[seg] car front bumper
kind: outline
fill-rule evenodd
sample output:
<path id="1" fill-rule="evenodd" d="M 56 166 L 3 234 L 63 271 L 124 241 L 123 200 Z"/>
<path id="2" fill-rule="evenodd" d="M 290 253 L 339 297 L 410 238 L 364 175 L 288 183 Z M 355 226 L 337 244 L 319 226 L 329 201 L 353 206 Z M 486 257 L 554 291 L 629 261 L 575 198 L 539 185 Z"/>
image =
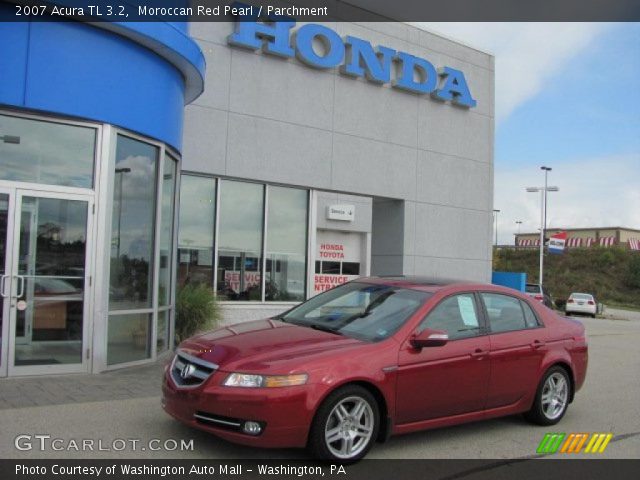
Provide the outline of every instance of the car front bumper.
<path id="1" fill-rule="evenodd" d="M 162 406 L 167 413 L 189 426 L 206 431 L 231 442 L 251 446 L 269 448 L 290 448 L 305 447 L 314 411 L 309 401 L 309 392 L 313 389 L 311 385 L 276 388 L 257 388 L 225 387 L 220 384 L 228 374 L 217 371 L 204 384 L 194 388 L 178 388 L 168 374 L 164 375 Z M 247 421 L 259 422 L 263 428 L 259 435 L 250 435 L 242 431 L 242 425 Z"/>

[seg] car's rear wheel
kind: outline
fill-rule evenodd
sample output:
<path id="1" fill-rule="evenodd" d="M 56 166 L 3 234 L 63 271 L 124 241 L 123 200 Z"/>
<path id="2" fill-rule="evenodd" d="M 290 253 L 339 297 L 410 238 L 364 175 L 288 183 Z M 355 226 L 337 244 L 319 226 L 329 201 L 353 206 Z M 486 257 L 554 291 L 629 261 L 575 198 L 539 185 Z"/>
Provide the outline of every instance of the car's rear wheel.
<path id="1" fill-rule="evenodd" d="M 356 461 L 364 457 L 371 447 L 377 437 L 379 428 L 379 407 L 373 395 L 366 389 L 357 385 L 350 385 L 339 389 L 328 396 L 316 413 L 310 433 L 309 442 L 309 447 L 313 455 L 318 458 L 348 463 Z"/>
<path id="2" fill-rule="evenodd" d="M 554 366 L 547 371 L 543 377 L 537 390 L 535 399 L 531 410 L 525 414 L 526 418 L 534 423 L 542 425 L 553 425 L 559 422 L 565 414 L 569 403 L 571 384 L 569 376 L 566 370 L 559 366 Z"/>

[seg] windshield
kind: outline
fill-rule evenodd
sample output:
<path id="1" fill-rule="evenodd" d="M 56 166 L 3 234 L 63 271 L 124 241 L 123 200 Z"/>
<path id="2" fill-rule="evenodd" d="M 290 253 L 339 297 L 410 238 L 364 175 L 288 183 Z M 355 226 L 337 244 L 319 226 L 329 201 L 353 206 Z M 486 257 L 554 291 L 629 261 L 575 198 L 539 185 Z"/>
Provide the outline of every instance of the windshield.
<path id="1" fill-rule="evenodd" d="M 378 285 L 355 282 L 351 282 L 330 290 L 311 299 L 277 318 L 286 322 L 373 342 L 383 340 L 395 333 L 432 294 L 425 292 L 384 285 Z"/>

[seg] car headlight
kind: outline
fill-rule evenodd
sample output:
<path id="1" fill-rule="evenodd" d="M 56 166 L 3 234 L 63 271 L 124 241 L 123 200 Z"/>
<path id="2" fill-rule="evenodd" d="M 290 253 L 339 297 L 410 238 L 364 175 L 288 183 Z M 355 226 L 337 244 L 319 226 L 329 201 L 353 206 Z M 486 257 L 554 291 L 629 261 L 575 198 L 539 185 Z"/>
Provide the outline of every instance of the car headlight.
<path id="1" fill-rule="evenodd" d="M 231 373 L 225 380 L 223 386 L 255 388 L 262 387 L 281 387 L 302 385 L 306 383 L 308 378 L 307 374 L 280 375 L 276 376 L 269 376 L 252 374 L 236 373 Z"/>

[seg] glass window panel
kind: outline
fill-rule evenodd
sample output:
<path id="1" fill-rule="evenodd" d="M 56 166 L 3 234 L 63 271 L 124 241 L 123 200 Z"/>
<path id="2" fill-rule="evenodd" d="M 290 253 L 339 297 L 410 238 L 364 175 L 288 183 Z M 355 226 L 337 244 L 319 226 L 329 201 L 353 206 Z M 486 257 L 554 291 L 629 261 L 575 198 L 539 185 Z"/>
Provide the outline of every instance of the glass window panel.
<path id="1" fill-rule="evenodd" d="M 167 350 L 168 351 L 170 318 L 171 312 L 170 310 L 165 310 L 158 313 L 157 338 L 157 352 L 158 354 Z"/>
<path id="2" fill-rule="evenodd" d="M 261 264 L 264 199 L 264 187 L 258 184 L 221 180 L 219 230 L 219 259 L 217 277 L 217 287 L 218 297 L 222 300 L 261 300 L 261 278 L 260 274 Z M 233 271 L 229 268 L 233 262 Z M 229 258 L 234 258 L 232 263 Z"/>
<path id="3" fill-rule="evenodd" d="M 93 178 L 96 130 L 92 128 L 75 126 L 4 115 L 0 115 L 0 134 L 3 138 L 0 142 L 0 179 L 75 187 L 89 188 L 93 187 Z"/>
<path id="4" fill-rule="evenodd" d="M 180 199 L 179 234 L 178 246 L 179 250 L 178 275 L 178 282 L 179 286 L 189 283 L 205 284 L 213 287 L 213 253 L 216 191 L 215 180 L 211 178 L 185 175 L 181 175 Z"/>
<path id="5" fill-rule="evenodd" d="M 447 332 L 450 340 L 472 337 L 480 334 L 481 330 L 473 294 L 459 294 L 447 298 L 438 304 L 423 320 L 420 325 L 418 330 L 421 331 L 428 328 Z"/>
<path id="6" fill-rule="evenodd" d="M 154 234 L 156 205 L 156 189 L 158 148 L 153 146 L 118 134 L 116 157 L 112 225 L 111 258 L 109 305 L 110 310 L 134 309 L 150 307 L 152 302 Z"/>
<path id="7" fill-rule="evenodd" d="M 517 298 L 499 294 L 482 293 L 481 296 L 487 310 L 491 331 L 494 333 L 517 330 L 526 328 L 526 325 L 521 303 Z"/>
<path id="8" fill-rule="evenodd" d="M 354 262 L 342 262 L 342 274 L 345 275 L 360 275 L 360 263 Z"/>
<path id="9" fill-rule="evenodd" d="M 82 351 L 86 240 L 87 203 L 83 201 L 29 197 L 24 196 L 22 200 L 20 216 L 19 265 L 18 274 L 24 279 L 19 288 L 24 307 L 16 310 L 15 349 L 15 365 L 73 364 L 82 362 Z"/>
<path id="10" fill-rule="evenodd" d="M 340 262 L 337 262 L 324 261 L 323 260 L 321 268 L 323 274 L 334 274 L 339 275 L 340 273 Z"/>
<path id="11" fill-rule="evenodd" d="M 169 305 L 171 300 L 170 296 L 173 261 L 173 232 L 174 202 L 177 168 L 177 163 L 169 155 L 165 155 L 164 164 L 162 186 L 160 237 L 159 268 L 159 279 L 158 290 L 159 306 L 165 306 Z"/>
<path id="12" fill-rule="evenodd" d="M 539 326 L 539 322 L 536 316 L 529 305 L 525 302 L 521 301 L 522 306 L 525 314 L 525 321 L 527 327 L 532 328 Z"/>
<path id="13" fill-rule="evenodd" d="M 109 315 L 108 328 L 107 364 L 111 365 L 147 359 L 151 356 L 150 340 L 152 315 L 147 313 L 136 313 L 138 314 L 114 315 Z"/>
<path id="14" fill-rule="evenodd" d="M 265 290 L 265 299 L 269 301 L 300 301 L 305 300 L 306 280 L 307 222 L 308 198 L 308 192 L 304 190 L 282 187 L 269 187 L 268 215 L 267 228 L 267 266 Z"/>

